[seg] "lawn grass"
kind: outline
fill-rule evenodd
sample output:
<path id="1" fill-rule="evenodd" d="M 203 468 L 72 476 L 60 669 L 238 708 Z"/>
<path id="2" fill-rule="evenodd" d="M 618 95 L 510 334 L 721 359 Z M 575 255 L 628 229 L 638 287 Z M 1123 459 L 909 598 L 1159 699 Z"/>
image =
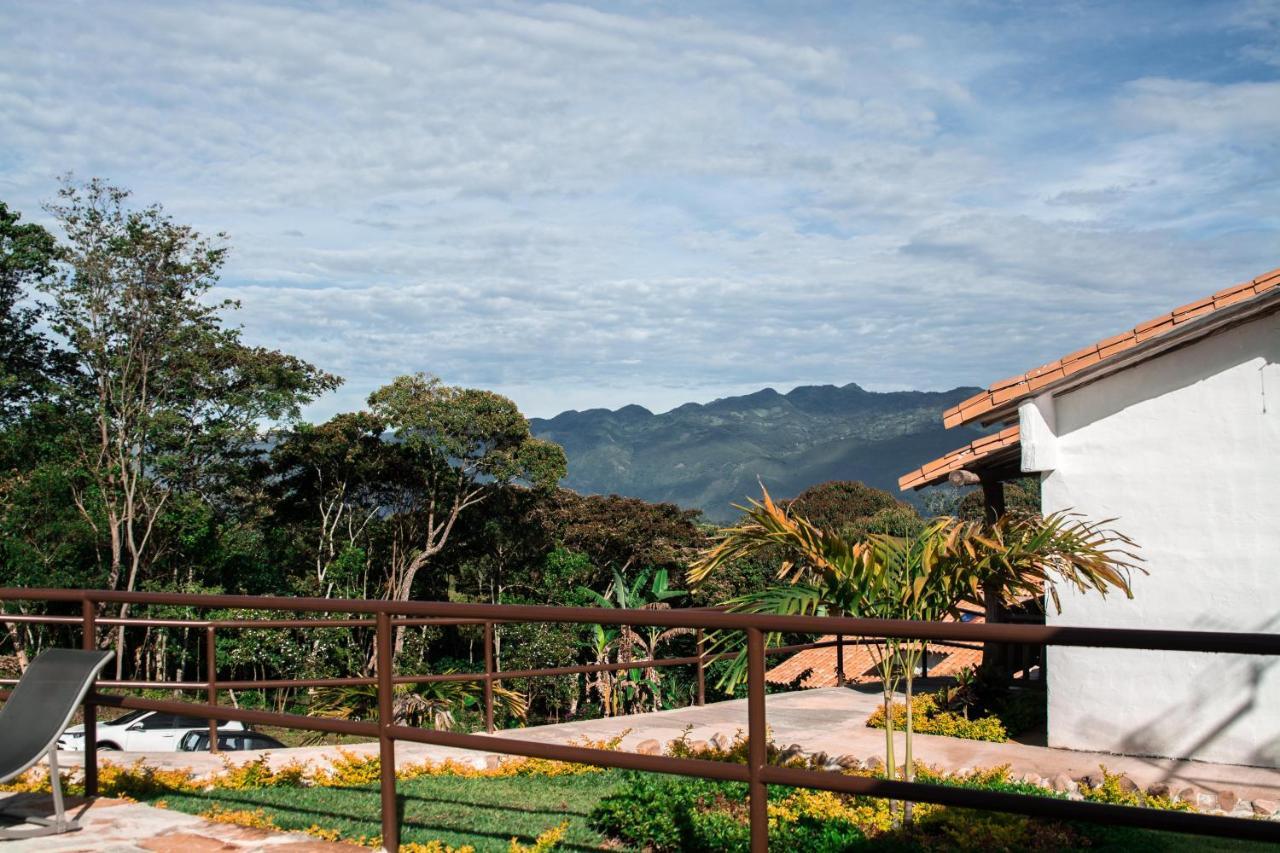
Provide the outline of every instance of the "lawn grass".
<path id="1" fill-rule="evenodd" d="M 519 776 L 492 778 L 435 776 L 397 782 L 397 789 L 403 812 L 402 841 L 426 843 L 437 839 L 453 846 L 472 845 L 478 853 L 496 851 L 507 852 L 513 836 L 526 844 L 567 818 L 571 824 L 558 850 L 599 850 L 607 839 L 589 827 L 588 816 L 598 801 L 618 788 L 623 777 L 616 771 L 559 776 Z M 298 830 L 314 825 L 339 831 L 343 838 L 373 837 L 380 833 L 380 798 L 378 784 L 350 788 L 280 787 L 240 790 L 214 790 L 197 794 L 167 794 L 160 797 L 169 808 L 198 815 L 216 804 L 225 810 L 265 810 L 280 828 Z"/>
<path id="2" fill-rule="evenodd" d="M 396 783 L 403 816 L 402 841 L 426 843 L 436 839 L 456 847 L 471 845 L 479 853 L 508 851 L 512 837 L 526 844 L 567 818 L 570 828 L 557 850 L 628 849 L 591 828 L 589 816 L 600 800 L 625 786 L 625 771 L 608 770 L 597 773 L 557 776 L 465 777 L 445 775 L 421 777 Z M 377 784 L 343 788 L 285 786 L 240 790 L 214 790 L 193 794 L 167 794 L 154 798 L 177 810 L 198 815 L 216 806 L 226 810 L 264 810 L 282 830 L 301 830 L 313 826 L 338 830 L 343 838 L 353 840 L 380 834 L 380 798 Z M 1172 853 L 1255 853 L 1275 849 L 1272 845 L 1134 829 L 1094 827 L 1088 831 L 1091 853 L 1119 853 L 1136 850 Z M 866 844 L 870 851 L 886 845 L 903 850 L 902 845 Z"/>

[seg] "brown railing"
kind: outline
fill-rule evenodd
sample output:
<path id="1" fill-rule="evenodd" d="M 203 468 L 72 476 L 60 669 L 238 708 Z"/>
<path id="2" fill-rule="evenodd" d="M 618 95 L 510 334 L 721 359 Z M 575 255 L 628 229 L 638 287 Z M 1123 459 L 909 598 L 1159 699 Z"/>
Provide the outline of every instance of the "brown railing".
<path id="1" fill-rule="evenodd" d="M 395 742 L 403 741 L 620 768 L 748 783 L 752 853 L 764 853 L 768 845 L 766 789 L 769 784 L 1167 831 L 1280 842 L 1280 823 L 1187 812 L 1167 811 L 867 777 L 768 765 L 766 748 L 765 655 L 831 643 L 765 648 L 766 632 L 954 642 L 995 642 L 1280 656 L 1280 634 L 1113 629 L 746 614 L 699 609 L 631 610 L 599 608 L 112 592 L 84 590 L 0 589 L 0 599 L 80 604 L 80 617 L 2 614 L 0 620 L 83 626 L 83 646 L 97 648 L 97 626 L 201 627 L 206 631 L 206 680 L 202 682 L 98 682 L 102 687 L 182 689 L 205 692 L 205 703 L 177 702 L 93 693 L 85 703 L 85 789 L 91 797 L 97 792 L 96 706 L 106 706 L 208 717 L 214 745 L 219 720 L 367 737 L 379 740 L 383 843 L 387 850 L 397 851 L 401 827 L 396 802 Z M 746 632 L 748 687 L 748 761 L 746 765 L 510 739 L 493 735 L 493 683 L 503 679 L 693 664 L 698 672 L 697 703 L 705 701 L 704 667 L 710 656 L 495 672 L 492 627 L 501 622 L 569 623 L 694 628 L 700 653 L 705 629 Z M 220 629 L 317 627 L 374 627 L 376 676 L 372 678 L 217 681 L 213 651 L 215 632 Z M 400 625 L 479 624 L 485 625 L 485 670 L 480 673 L 394 676 L 391 631 Z M 326 686 L 341 684 L 377 684 L 378 722 L 344 720 L 217 706 L 219 689 Z M 392 711 L 394 684 L 442 680 L 477 680 L 483 682 L 487 734 L 468 734 L 396 725 Z M 362 614 L 365 618 L 190 621 L 99 616 L 101 604 L 126 604 L 212 609 L 233 608 L 311 613 Z"/>

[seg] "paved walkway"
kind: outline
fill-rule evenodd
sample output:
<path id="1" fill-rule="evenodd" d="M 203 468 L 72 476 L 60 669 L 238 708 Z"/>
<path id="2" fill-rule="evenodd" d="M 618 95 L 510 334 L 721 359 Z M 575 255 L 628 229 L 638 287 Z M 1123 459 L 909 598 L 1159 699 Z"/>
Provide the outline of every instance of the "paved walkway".
<path id="1" fill-rule="evenodd" d="M 1103 764 L 1110 772 L 1123 772 L 1143 788 L 1166 782 L 1176 791 L 1189 785 L 1214 794 L 1231 789 L 1241 800 L 1280 800 L 1280 770 L 1053 749 L 1028 743 L 988 743 L 917 734 L 914 739 L 915 759 L 950 770 L 1009 765 L 1016 776 L 1032 773 L 1049 780 L 1061 773 L 1074 779 L 1093 773 Z M 884 758 L 884 731 L 865 727 L 865 719 L 880 702 L 879 690 L 828 688 L 768 696 L 767 719 L 773 740 L 781 746 L 798 744 L 807 752 L 824 751 L 833 757 L 851 754 L 861 759 Z M 562 743 L 584 738 L 607 739 L 629 729 L 621 748 L 633 750 L 644 741 L 656 740 L 664 746 L 690 729 L 690 739 L 708 740 L 718 732 L 730 737 L 747 726 L 746 700 L 738 700 L 611 719 L 583 721 L 503 731 L 501 737 Z M 222 767 L 221 758 L 204 753 L 112 753 L 111 760 L 128 763 L 140 757 L 153 765 L 211 772 Z M 397 763 L 452 758 L 482 766 L 493 753 L 469 751 L 398 742 Z M 294 759 L 322 763 L 335 754 L 333 747 L 305 747 L 271 752 L 273 766 Z M 343 747 L 362 754 L 377 752 L 376 743 Z M 63 752 L 59 760 L 74 764 L 81 756 Z M 256 757 L 256 753 L 231 753 L 237 761 Z M 902 739 L 900 734 L 895 755 L 902 761 Z"/>
<path id="2" fill-rule="evenodd" d="M 0 849 L 7 853 L 155 853 L 232 853 L 236 851 L 267 851 L 271 853 L 369 853 L 368 849 L 349 844 L 326 842 L 298 833 L 269 832 L 227 824 L 213 823 L 194 816 L 121 800 L 99 799 L 86 808 L 82 800 L 69 798 L 68 813 L 81 819 L 85 827 L 77 832 L 20 841 L 0 842 Z M 15 815 L 50 815 L 53 809 L 49 796 L 23 794 L 4 799 L 6 812 Z"/>

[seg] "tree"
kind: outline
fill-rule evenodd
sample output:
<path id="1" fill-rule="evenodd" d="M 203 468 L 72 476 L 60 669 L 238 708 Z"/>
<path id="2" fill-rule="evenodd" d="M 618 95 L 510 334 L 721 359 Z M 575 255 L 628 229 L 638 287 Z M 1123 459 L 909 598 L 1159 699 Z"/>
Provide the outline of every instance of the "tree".
<path id="1" fill-rule="evenodd" d="M 37 328 L 41 313 L 35 305 L 23 305 L 24 300 L 32 296 L 37 285 L 53 273 L 57 246 L 52 235 L 37 223 L 19 224 L 21 215 L 0 202 L 0 426 L 12 420 L 32 401 L 45 391 L 51 374 L 66 368 L 65 359 Z"/>
<path id="2" fill-rule="evenodd" d="M 782 554 L 783 561 L 774 585 L 727 602 L 731 610 L 742 612 L 933 620 L 955 611 L 961 602 L 992 588 L 1008 598 L 1045 588 L 1056 603 L 1055 581 L 1104 594 L 1116 588 L 1131 596 L 1127 573 L 1137 567 L 1130 540 L 1113 530 L 1062 512 L 1048 517 L 1008 513 L 992 525 L 946 517 L 934 520 L 913 538 L 875 534 L 857 539 L 817 526 L 773 502 L 766 490 L 761 501 L 752 501 L 739 525 L 722 530 L 716 543 L 689 569 L 691 582 L 700 583 L 720 567 L 762 551 Z M 878 660 L 886 715 L 886 776 L 895 773 L 891 704 L 899 679 L 906 680 L 908 699 L 907 779 L 911 776 L 910 684 L 923 649 L 919 642 L 886 638 Z M 741 680 L 745 670 L 745 657 L 741 654 L 726 679 Z M 777 644 L 781 636 L 770 633 L 768 643 Z M 724 634 L 712 641 L 724 644 Z"/>
<path id="3" fill-rule="evenodd" d="M 540 490 L 551 490 L 566 472 L 566 458 L 560 445 L 533 438 L 527 420 L 510 399 L 489 391 L 443 385 L 439 379 L 421 373 L 401 377 L 374 392 L 368 400 L 372 412 L 394 430 L 399 474 L 388 507 L 394 540 L 384 595 L 391 600 L 410 600 L 419 571 L 444 549 L 462 513 L 485 500 L 491 486 L 521 482 Z M 403 627 L 397 629 L 396 651 L 403 646 Z"/>
<path id="4" fill-rule="evenodd" d="M 382 436 L 387 426 L 381 419 L 366 412 L 338 414 L 322 425 L 301 424 L 287 433 L 271 452 L 269 474 L 275 499 L 275 516 L 283 528 L 307 540 L 300 545 L 313 569 L 309 593 L 328 598 L 337 590 L 345 596 L 365 597 L 368 589 L 360 576 L 367 565 L 368 530 L 381 511 L 393 453 Z"/>
<path id="5" fill-rule="evenodd" d="M 910 508 L 887 492 L 877 489 L 859 481 L 828 481 L 807 488 L 793 499 L 784 503 L 789 511 L 804 517 L 820 528 L 836 530 L 859 523 L 881 512 Z"/>
<path id="6" fill-rule="evenodd" d="M 1041 483 L 1037 477 L 1026 477 L 1003 483 L 1005 505 L 1008 511 L 1027 513 L 1039 513 L 1041 508 Z M 956 504 L 952 514 L 967 521 L 981 521 L 987 518 L 982 489 L 975 488 L 966 491 Z"/>
<path id="7" fill-rule="evenodd" d="M 538 509 L 538 518 L 553 540 L 566 548 L 585 554 L 602 572 L 600 586 L 607 585 L 614 570 L 624 574 L 646 567 L 664 568 L 673 573 L 680 571 L 697 552 L 706 545 L 706 536 L 698 524 L 699 511 L 683 509 L 671 503 L 650 503 L 640 499 L 615 495 L 581 495 L 562 488 Z"/>
<path id="8" fill-rule="evenodd" d="M 64 341 L 75 371 L 53 390 L 57 402 L 74 424 L 68 434 L 77 468 L 73 498 L 83 517 L 106 545 L 106 588 L 134 590 L 157 553 L 156 526 L 171 498 L 182 490 L 204 495 L 215 489 L 228 468 L 250 454 L 261 423 L 296 418 L 301 404 L 341 382 L 294 356 L 242 344 L 238 330 L 223 326 L 222 312 L 239 307 L 232 301 L 206 302 L 227 254 L 226 246 L 170 219 L 158 204 L 136 210 L 127 206 L 129 192 L 96 179 L 82 185 L 67 182 L 49 209 L 64 230 L 67 242 L 59 249 L 57 273 L 44 279 L 40 288 L 52 299 L 50 325 Z M 123 665 L 123 629 L 117 633 L 117 672 Z"/>

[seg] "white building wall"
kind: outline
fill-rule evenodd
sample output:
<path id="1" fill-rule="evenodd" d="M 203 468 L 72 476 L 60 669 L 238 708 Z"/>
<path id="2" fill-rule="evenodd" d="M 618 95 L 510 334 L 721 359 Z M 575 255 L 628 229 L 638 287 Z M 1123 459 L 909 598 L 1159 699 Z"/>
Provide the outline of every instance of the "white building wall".
<path id="1" fill-rule="evenodd" d="M 1050 625 L 1280 632 L 1280 314 L 1271 314 L 1056 397 L 1056 469 L 1042 476 L 1045 513 L 1071 508 L 1094 520 L 1116 517 L 1114 525 L 1138 543 L 1148 574 L 1134 577 L 1134 599 L 1063 591 L 1062 614 L 1047 613 Z M 1266 657 L 1051 647 L 1047 655 L 1050 746 L 1280 767 L 1280 659 Z"/>

